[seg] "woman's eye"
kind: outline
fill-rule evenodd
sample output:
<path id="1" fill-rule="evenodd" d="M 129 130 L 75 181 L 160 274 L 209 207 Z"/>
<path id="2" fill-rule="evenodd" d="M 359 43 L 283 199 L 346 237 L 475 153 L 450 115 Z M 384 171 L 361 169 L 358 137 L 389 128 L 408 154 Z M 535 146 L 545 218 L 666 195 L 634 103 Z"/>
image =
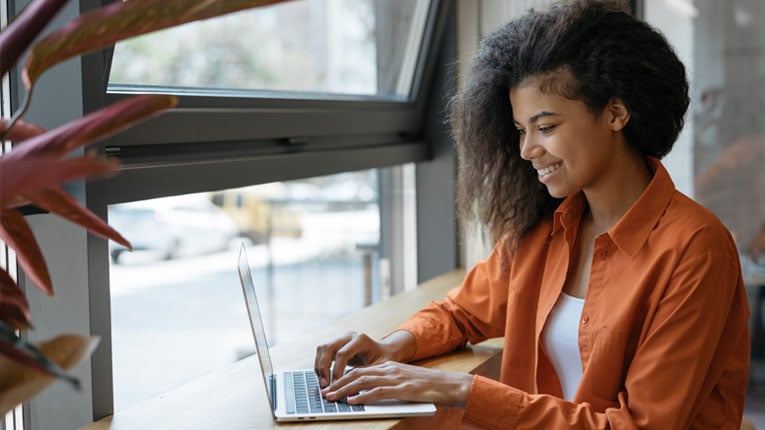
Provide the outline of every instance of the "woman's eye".
<path id="1" fill-rule="evenodd" d="M 518 131 L 519 135 L 523 135 L 525 134 L 525 130 L 521 129 L 517 129 L 517 133 Z"/>
<path id="2" fill-rule="evenodd" d="M 538 130 L 543 133 L 548 133 L 552 131 L 555 127 L 554 125 L 550 125 L 548 126 L 540 126 L 539 125 Z"/>

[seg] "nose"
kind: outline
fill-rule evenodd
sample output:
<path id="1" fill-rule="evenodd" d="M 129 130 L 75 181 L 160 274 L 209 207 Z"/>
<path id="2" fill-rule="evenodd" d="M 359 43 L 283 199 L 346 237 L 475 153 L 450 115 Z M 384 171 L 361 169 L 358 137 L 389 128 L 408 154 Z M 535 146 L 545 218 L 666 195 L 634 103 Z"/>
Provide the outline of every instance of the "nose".
<path id="1" fill-rule="evenodd" d="M 520 155 L 522 159 L 529 161 L 543 154 L 544 150 L 542 149 L 528 133 L 520 133 L 519 141 L 520 151 Z"/>

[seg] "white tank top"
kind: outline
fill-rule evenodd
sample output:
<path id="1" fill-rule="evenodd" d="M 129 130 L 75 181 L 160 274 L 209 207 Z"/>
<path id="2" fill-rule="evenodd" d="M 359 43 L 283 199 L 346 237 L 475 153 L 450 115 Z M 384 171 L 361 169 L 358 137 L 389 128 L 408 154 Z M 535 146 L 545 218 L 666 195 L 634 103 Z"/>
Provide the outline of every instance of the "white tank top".
<path id="1" fill-rule="evenodd" d="M 572 400 L 582 377 L 582 367 L 581 356 L 578 343 L 578 329 L 584 303 L 584 299 L 574 297 L 562 292 L 552 310 L 543 333 L 543 339 L 546 350 L 559 378 L 565 400 Z"/>

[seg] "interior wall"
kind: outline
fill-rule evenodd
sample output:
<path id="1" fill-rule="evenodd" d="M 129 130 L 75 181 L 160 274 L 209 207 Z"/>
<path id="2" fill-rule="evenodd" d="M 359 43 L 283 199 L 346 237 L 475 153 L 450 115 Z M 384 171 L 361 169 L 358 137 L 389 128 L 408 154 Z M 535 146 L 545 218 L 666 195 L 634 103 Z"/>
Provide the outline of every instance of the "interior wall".
<path id="1" fill-rule="evenodd" d="M 694 25 L 697 14 L 691 9 L 679 6 L 677 2 L 662 0 L 660 1 L 645 1 L 644 6 L 645 21 L 663 33 L 680 59 L 686 66 L 687 79 L 692 82 L 694 78 Z M 679 191 L 694 198 L 693 145 L 694 117 L 689 109 L 684 127 L 671 151 L 662 161 Z M 691 86 L 691 98 L 695 100 L 694 88 Z"/>

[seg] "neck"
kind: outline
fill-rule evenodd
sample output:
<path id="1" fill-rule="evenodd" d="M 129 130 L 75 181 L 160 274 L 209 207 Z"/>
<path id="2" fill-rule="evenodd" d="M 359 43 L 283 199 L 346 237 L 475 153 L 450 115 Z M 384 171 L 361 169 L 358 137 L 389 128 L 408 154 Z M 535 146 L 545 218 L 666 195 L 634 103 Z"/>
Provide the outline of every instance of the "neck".
<path id="1" fill-rule="evenodd" d="M 586 189 L 584 191 L 589 207 L 588 214 L 597 235 L 604 233 L 616 224 L 641 195 L 650 182 L 652 176 L 647 163 L 641 154 L 633 154 L 624 162 L 614 164 L 613 174 L 609 180 L 601 182 L 603 185 L 596 189 Z"/>

